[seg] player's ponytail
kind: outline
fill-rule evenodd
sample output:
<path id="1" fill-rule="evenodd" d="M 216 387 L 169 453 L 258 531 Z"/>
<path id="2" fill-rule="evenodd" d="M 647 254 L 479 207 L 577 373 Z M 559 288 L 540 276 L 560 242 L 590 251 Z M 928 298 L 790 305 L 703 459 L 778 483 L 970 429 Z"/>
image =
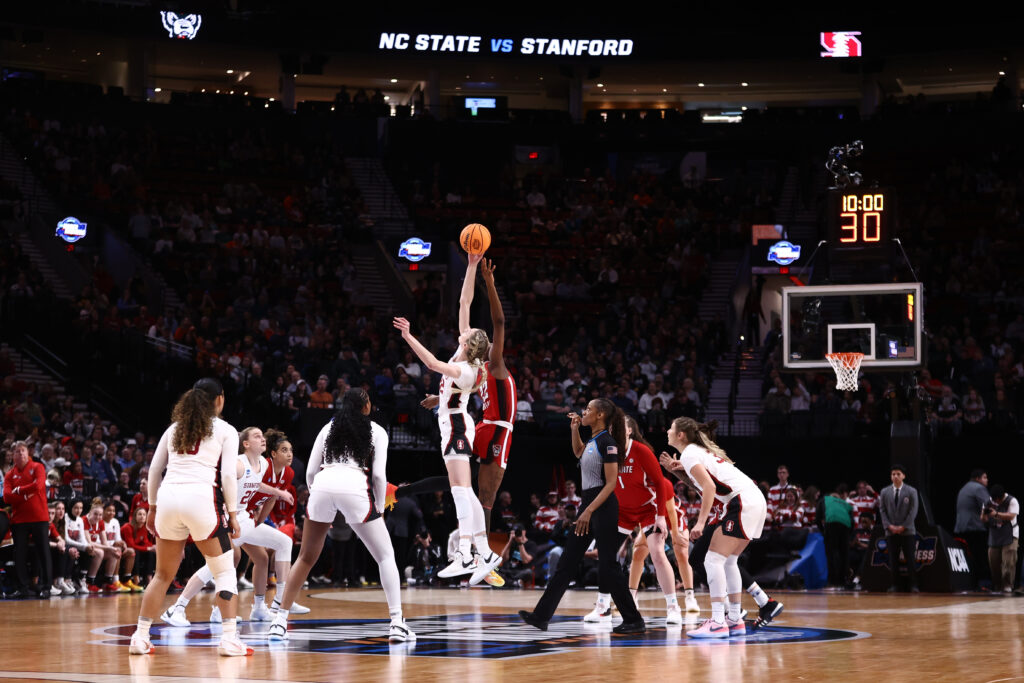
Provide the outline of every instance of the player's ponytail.
<path id="1" fill-rule="evenodd" d="M 202 439 L 213 436 L 213 420 L 216 415 L 216 398 L 224 393 L 220 382 L 212 378 L 204 378 L 196 382 L 193 388 L 183 394 L 173 408 L 171 419 L 176 425 L 171 451 L 178 453 L 186 453 L 195 449 Z"/>
<path id="2" fill-rule="evenodd" d="M 593 401 L 596 405 L 596 410 L 603 416 L 605 428 L 618 446 L 618 460 L 620 465 L 625 461 L 627 436 L 626 431 L 625 413 L 608 398 L 598 398 Z"/>
<path id="3" fill-rule="evenodd" d="M 337 463 L 345 460 L 352 461 L 365 470 L 372 468 L 374 453 L 372 438 L 371 419 L 362 412 L 371 400 L 362 388 L 351 388 L 342 397 L 341 404 L 332 422 L 325 444 L 324 463 Z"/>
<path id="4" fill-rule="evenodd" d="M 712 420 L 707 423 L 700 423 L 688 417 L 678 417 L 672 423 L 673 431 L 684 434 L 688 443 L 692 443 L 704 448 L 717 457 L 729 463 L 733 462 L 722 448 L 714 442 L 714 436 L 718 426 L 717 420 Z"/>
<path id="5" fill-rule="evenodd" d="M 653 451 L 653 448 L 650 443 L 646 440 L 642 431 L 638 423 L 632 416 L 626 415 L 625 418 L 625 423 L 630 433 L 629 438 L 644 445 Z"/>

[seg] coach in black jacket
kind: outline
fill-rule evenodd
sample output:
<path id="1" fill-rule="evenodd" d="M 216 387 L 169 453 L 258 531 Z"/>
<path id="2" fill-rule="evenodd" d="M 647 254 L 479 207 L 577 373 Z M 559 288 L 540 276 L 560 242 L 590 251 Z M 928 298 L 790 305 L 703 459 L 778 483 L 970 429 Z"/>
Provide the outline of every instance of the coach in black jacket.
<path id="1" fill-rule="evenodd" d="M 885 531 L 893 582 L 888 591 L 894 592 L 896 580 L 898 576 L 898 560 L 901 549 L 907 563 L 912 592 L 919 592 L 917 581 L 915 560 L 916 556 L 916 531 L 914 521 L 918 512 L 919 500 L 917 490 L 904 482 L 906 474 L 903 465 L 894 464 L 891 468 L 892 485 L 882 490 L 880 497 L 880 510 L 883 527 Z"/>

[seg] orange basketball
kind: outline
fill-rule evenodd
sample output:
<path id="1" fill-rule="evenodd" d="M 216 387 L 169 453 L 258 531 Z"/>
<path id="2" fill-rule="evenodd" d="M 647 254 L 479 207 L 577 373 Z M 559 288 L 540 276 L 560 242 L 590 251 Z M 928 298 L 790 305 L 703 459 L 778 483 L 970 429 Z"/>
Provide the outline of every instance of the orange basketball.
<path id="1" fill-rule="evenodd" d="M 489 247 L 491 242 L 491 238 L 489 230 L 483 225 L 478 223 L 474 223 L 466 226 L 462 231 L 460 235 L 460 244 L 465 251 L 470 254 L 484 254 Z"/>

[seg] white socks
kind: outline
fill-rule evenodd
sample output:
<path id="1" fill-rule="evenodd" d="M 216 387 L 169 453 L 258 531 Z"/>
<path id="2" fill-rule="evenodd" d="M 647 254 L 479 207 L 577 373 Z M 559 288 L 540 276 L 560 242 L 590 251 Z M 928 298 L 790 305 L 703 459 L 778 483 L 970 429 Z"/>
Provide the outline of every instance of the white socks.
<path id="1" fill-rule="evenodd" d="M 673 591 L 673 593 L 664 595 L 665 600 L 666 604 L 668 610 L 679 609 L 678 600 L 676 595 Z"/>
<path id="2" fill-rule="evenodd" d="M 237 623 L 235 619 L 225 619 L 222 624 L 222 640 L 227 639 L 236 639 L 236 627 Z"/>
<path id="3" fill-rule="evenodd" d="M 739 621 L 741 612 L 741 605 L 739 602 L 735 603 L 730 602 L 728 605 L 728 618 L 732 621 Z"/>
<path id="4" fill-rule="evenodd" d="M 149 639 L 150 632 L 150 628 L 152 624 L 152 619 L 147 618 L 140 616 L 137 622 L 137 629 L 136 633 L 141 637 L 147 640 Z"/>
<path id="5" fill-rule="evenodd" d="M 746 591 L 753 597 L 758 607 L 762 607 L 768 603 L 770 599 L 768 595 L 764 592 L 755 581 Z"/>
<path id="6" fill-rule="evenodd" d="M 611 595 L 608 593 L 603 593 L 599 592 L 597 599 L 597 606 L 598 610 L 602 612 L 608 610 L 611 604 Z"/>
<path id="7" fill-rule="evenodd" d="M 725 622 L 725 603 L 720 601 L 718 602 L 712 602 L 712 613 L 711 620 L 721 624 Z"/>

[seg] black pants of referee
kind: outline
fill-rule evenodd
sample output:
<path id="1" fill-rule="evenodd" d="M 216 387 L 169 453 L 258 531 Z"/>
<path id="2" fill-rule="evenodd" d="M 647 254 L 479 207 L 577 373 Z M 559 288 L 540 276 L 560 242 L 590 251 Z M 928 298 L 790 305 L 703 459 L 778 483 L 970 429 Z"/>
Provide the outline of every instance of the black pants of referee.
<path id="1" fill-rule="evenodd" d="M 14 548 L 15 569 L 21 589 L 29 593 L 29 536 L 33 541 L 31 550 L 34 555 L 39 582 L 37 590 L 49 592 L 52 581 L 51 559 L 49 545 L 49 522 L 24 522 L 12 524 L 11 529 Z"/>
<path id="2" fill-rule="evenodd" d="M 713 535 L 718 527 L 717 523 L 705 525 L 704 532 L 691 548 L 688 561 L 694 572 L 694 584 L 698 584 L 697 577 L 704 577 L 703 583 L 707 583 L 706 573 L 704 563 Z M 744 591 L 754 583 L 754 579 L 742 565 L 738 565 Z"/>
<path id="3" fill-rule="evenodd" d="M 633 623 L 643 620 L 628 589 L 627 580 L 616 560 L 619 549 L 625 539 L 625 535 L 618 532 L 618 501 L 613 493 L 592 515 L 588 533 L 581 536 L 571 533 L 565 546 L 556 570 L 534 610 L 534 614 L 539 620 L 550 621 L 591 541 L 592 534 L 596 541 L 598 555 L 599 585 L 602 592 L 610 593 L 625 623 Z M 581 492 L 581 510 L 586 508 L 594 500 L 601 489 L 596 487 Z"/>

